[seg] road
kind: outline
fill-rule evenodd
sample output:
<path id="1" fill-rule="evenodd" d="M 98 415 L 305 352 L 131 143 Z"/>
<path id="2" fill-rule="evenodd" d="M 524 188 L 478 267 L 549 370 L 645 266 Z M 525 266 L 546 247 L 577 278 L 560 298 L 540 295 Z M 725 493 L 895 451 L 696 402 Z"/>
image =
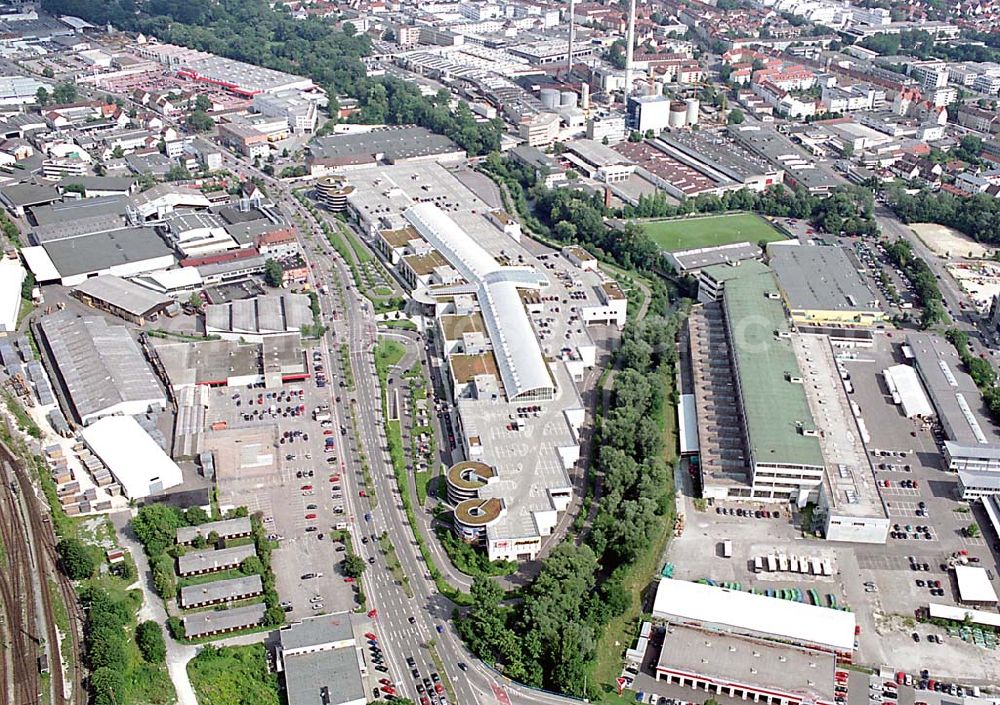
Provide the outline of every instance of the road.
<path id="1" fill-rule="evenodd" d="M 922 258 L 934 273 L 948 312 L 955 326 L 969 334 L 971 351 L 975 354 L 994 361 L 989 346 L 985 344 L 978 326 L 978 318 L 962 308 L 961 303 L 967 298 L 946 268 L 946 261 L 937 255 L 924 244 L 912 229 L 903 223 L 885 206 L 879 205 L 875 212 L 877 222 L 884 236 L 891 241 L 902 239 L 910 243 L 915 254 Z"/>
<path id="2" fill-rule="evenodd" d="M 374 558 L 363 579 L 368 607 L 377 610 L 377 632 L 399 694 L 420 701 L 404 659 L 413 656 L 423 677 L 434 669 L 449 683 L 459 704 L 516 705 L 528 704 L 565 705 L 574 700 L 509 682 L 467 651 L 449 620 L 456 605 L 438 593 L 420 554 L 402 505 L 385 437 L 380 384 L 375 372 L 373 351 L 378 335 L 373 306 L 359 294 L 349 268 L 323 237 L 313 216 L 294 198 L 286 185 L 256 170 L 227 150 L 223 150 L 226 166 L 240 174 L 261 179 L 274 200 L 307 223 L 313 233 L 299 233 L 311 266 L 312 286 L 326 285 L 332 293 L 320 298 L 323 319 L 328 325 L 325 347 L 331 378 L 331 412 L 335 417 L 335 426 L 350 427 L 352 406 L 357 423 L 357 440 L 363 447 L 373 476 L 377 506 L 371 509 L 368 499 L 359 495 L 364 486 L 360 471 L 360 456 L 343 448 L 345 494 L 354 549 L 367 560 Z M 404 575 L 408 576 L 412 597 L 394 579 L 376 542 L 362 543 L 363 536 L 388 532 Z M 352 391 L 336 386 L 342 375 L 338 355 L 328 355 L 342 343 L 347 343 L 355 387 Z M 335 308 L 337 288 L 342 288 L 345 301 L 342 311 Z M 429 645 L 435 649 L 441 661 L 440 666 L 432 660 Z M 392 337 L 408 339 L 410 352 L 414 340 L 394 332 Z M 467 663 L 467 670 L 459 670 L 458 663 Z M 370 521 L 363 518 L 370 511 Z"/>

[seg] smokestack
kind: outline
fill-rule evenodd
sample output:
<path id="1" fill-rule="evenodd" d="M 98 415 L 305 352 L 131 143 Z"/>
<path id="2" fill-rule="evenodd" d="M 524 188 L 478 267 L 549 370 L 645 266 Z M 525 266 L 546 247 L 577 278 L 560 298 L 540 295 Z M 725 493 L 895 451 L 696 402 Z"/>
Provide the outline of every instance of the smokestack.
<path id="1" fill-rule="evenodd" d="M 567 61 L 567 78 L 571 75 L 573 64 L 573 53 L 575 33 L 575 0 L 569 0 L 569 35 Z"/>
<path id="2" fill-rule="evenodd" d="M 624 96 L 627 100 L 632 90 L 633 72 L 633 51 L 635 40 L 635 23 L 636 5 L 635 0 L 630 0 L 629 5 L 629 9 L 626 42 L 626 68 Z"/>

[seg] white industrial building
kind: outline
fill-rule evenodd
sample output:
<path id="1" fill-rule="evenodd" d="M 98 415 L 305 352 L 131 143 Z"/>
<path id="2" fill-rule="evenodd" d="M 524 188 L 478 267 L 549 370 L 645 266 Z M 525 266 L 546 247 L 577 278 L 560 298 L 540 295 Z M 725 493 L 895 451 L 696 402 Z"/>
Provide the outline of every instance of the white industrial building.
<path id="1" fill-rule="evenodd" d="M 124 495 L 130 499 L 139 499 L 158 494 L 165 490 L 182 484 L 183 478 L 179 467 L 140 425 L 132 416 L 109 416 L 96 421 L 82 431 L 84 441 L 90 449 L 108 468 L 121 488 Z"/>
<path id="2" fill-rule="evenodd" d="M 843 655 L 849 658 L 854 649 L 856 619 L 850 612 L 693 582 L 661 578 L 658 584 L 652 612 L 653 618 L 672 623 L 687 624 L 730 633 L 773 640 Z"/>
<path id="3" fill-rule="evenodd" d="M 962 565 L 958 565 L 954 568 L 959 595 L 959 601 L 963 603 L 972 603 L 994 606 L 998 601 L 997 594 L 985 568 Z"/>
<path id="4" fill-rule="evenodd" d="M 0 334 L 16 331 L 21 307 L 21 287 L 27 274 L 17 258 L 1 257 L 0 262 Z"/>

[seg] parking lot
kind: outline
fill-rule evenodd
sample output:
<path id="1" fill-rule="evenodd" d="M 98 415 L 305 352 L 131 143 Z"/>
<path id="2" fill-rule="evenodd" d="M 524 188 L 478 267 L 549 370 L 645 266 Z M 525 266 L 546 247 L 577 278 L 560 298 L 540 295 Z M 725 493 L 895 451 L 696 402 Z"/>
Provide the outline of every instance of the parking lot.
<path id="1" fill-rule="evenodd" d="M 215 450 L 219 501 L 223 506 L 244 504 L 253 512 L 261 512 L 270 531 L 281 540 L 273 558 L 278 590 L 281 600 L 291 607 L 289 619 L 351 609 L 355 606 L 354 587 L 340 576 L 339 567 L 347 548 L 330 535 L 350 514 L 344 495 L 340 449 L 342 434 L 321 410 L 331 399 L 312 378 L 275 389 L 220 388 L 212 391 L 206 416 L 207 424 L 225 424 L 226 428 L 206 433 L 205 447 Z"/>

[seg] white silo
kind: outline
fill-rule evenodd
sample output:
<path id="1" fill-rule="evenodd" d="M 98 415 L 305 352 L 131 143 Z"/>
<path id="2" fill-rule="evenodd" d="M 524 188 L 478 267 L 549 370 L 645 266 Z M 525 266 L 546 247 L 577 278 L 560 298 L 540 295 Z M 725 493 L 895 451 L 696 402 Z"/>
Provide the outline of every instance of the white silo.
<path id="1" fill-rule="evenodd" d="M 585 82 L 581 84 L 581 96 L 580 107 L 584 110 L 589 110 L 590 106 L 590 95 L 589 97 L 590 89 L 588 83 Z"/>
<path id="2" fill-rule="evenodd" d="M 545 108 L 553 109 L 559 107 L 560 97 L 560 93 L 557 89 L 551 88 L 545 88 L 540 91 L 540 100 Z"/>
<path id="3" fill-rule="evenodd" d="M 698 122 L 700 105 L 700 101 L 696 98 L 688 98 L 686 101 L 686 124 L 689 126 L 696 125 Z"/>
<path id="4" fill-rule="evenodd" d="M 560 107 L 575 107 L 577 104 L 577 94 L 572 91 L 563 91 L 560 95 Z"/>
<path id="5" fill-rule="evenodd" d="M 687 107 L 684 102 L 676 101 L 670 103 L 668 118 L 668 125 L 672 128 L 681 128 L 685 126 L 686 122 L 686 115 Z"/>

